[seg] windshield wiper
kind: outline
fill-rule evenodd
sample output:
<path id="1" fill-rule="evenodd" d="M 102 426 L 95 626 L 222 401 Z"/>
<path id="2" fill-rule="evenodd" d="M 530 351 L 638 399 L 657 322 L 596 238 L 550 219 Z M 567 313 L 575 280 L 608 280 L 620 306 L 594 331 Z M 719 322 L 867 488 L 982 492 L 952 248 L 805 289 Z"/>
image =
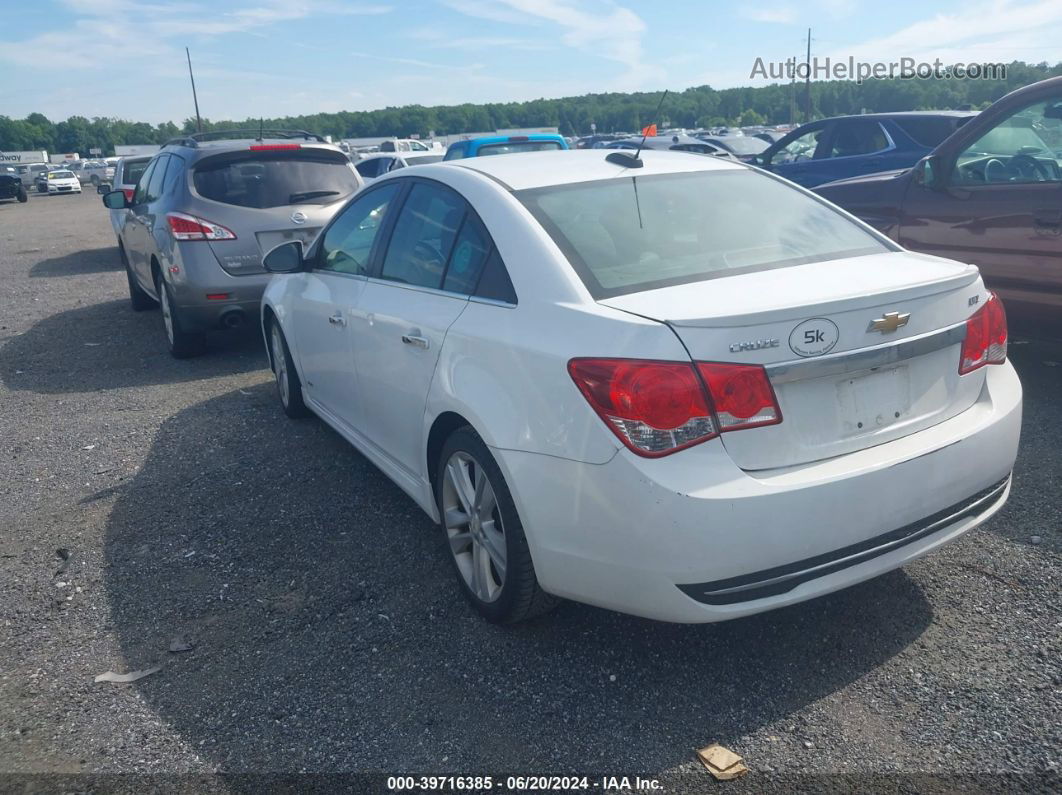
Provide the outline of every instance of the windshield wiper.
<path id="1" fill-rule="evenodd" d="M 330 190 L 317 190 L 313 191 L 307 191 L 294 193 L 289 196 L 289 204 L 316 198 L 334 195 L 338 195 L 340 191 Z"/>

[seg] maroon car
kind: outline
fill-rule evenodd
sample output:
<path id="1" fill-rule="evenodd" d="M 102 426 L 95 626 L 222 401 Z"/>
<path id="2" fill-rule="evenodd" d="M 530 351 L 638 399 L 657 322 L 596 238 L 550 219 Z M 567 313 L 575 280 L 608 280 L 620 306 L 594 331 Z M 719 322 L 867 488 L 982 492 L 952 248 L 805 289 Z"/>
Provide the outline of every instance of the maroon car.
<path id="1" fill-rule="evenodd" d="M 942 142 L 913 168 L 836 181 L 814 188 L 815 192 L 874 226 L 907 248 L 978 265 L 987 284 L 1001 295 L 1012 319 L 1029 332 L 1062 332 L 1062 76 L 1021 88 L 1003 97 Z"/>

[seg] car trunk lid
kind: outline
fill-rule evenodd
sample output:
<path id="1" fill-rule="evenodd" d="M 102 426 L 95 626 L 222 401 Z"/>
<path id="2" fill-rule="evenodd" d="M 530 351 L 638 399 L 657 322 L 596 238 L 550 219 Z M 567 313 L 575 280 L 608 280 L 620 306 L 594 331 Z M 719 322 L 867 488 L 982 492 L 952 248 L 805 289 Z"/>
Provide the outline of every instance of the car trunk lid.
<path id="1" fill-rule="evenodd" d="M 983 385 L 983 370 L 959 377 L 958 366 L 966 319 L 987 297 L 974 266 L 907 252 L 892 252 L 737 275 L 603 299 L 602 304 L 669 324 L 695 361 L 755 363 L 766 367 L 784 419 L 780 424 L 723 434 L 722 441 L 734 462 L 747 471 L 791 466 L 845 454 L 900 438 L 955 416 L 975 403 Z"/>

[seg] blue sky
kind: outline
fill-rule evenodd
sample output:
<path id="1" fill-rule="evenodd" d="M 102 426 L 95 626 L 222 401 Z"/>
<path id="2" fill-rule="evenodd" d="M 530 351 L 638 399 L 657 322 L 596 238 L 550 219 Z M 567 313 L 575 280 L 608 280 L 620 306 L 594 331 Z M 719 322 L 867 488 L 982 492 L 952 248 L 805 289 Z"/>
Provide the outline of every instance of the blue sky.
<path id="1" fill-rule="evenodd" d="M 97 0 L 38 0 L 6 4 L 0 47 L 0 113 L 18 118 L 37 110 L 56 120 L 75 114 L 178 122 L 193 114 L 183 48 L 192 48 L 202 113 L 207 118 L 244 118 L 405 105 L 520 100 L 617 90 L 681 89 L 706 83 L 718 87 L 760 84 L 748 76 L 756 57 L 779 61 L 803 53 L 806 27 L 813 27 L 813 55 L 877 61 L 908 57 L 946 62 L 1062 60 L 1062 0 L 760 0 L 752 2 L 685 0 L 651 3 L 622 0 Z"/>

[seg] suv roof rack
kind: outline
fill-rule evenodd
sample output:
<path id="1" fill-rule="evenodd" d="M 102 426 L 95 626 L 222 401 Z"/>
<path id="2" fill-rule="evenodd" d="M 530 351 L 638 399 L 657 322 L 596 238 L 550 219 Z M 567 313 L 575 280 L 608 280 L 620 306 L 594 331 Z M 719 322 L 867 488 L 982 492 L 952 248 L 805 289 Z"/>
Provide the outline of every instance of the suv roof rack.
<path id="1" fill-rule="evenodd" d="M 258 128 L 245 128 L 243 129 L 217 130 L 180 136 L 166 141 L 165 146 L 175 145 L 196 148 L 202 141 L 231 139 L 236 140 L 244 139 L 261 140 L 267 137 L 272 138 L 290 139 L 299 138 L 315 141 L 321 143 L 328 143 L 324 137 L 307 131 L 301 130 Z"/>

